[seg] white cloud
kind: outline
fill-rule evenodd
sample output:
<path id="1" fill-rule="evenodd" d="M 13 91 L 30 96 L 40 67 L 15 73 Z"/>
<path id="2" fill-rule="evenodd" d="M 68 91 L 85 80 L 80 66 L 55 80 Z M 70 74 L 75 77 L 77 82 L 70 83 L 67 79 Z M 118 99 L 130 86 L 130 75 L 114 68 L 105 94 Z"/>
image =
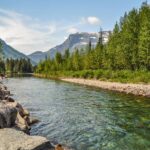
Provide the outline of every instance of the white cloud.
<path id="1" fill-rule="evenodd" d="M 42 23 L 38 21 L 37 20 L 21 14 L 14 12 L 1 9 L 0 10 L 0 38 L 1 38 L 7 42 L 9 44 L 22 52 L 27 54 L 37 50 L 47 50 L 53 46 L 56 45 L 56 39 L 51 35 L 54 34 L 56 31 L 56 27 L 57 25 L 53 23 Z"/>
<path id="2" fill-rule="evenodd" d="M 74 27 L 72 27 L 68 29 L 67 32 L 67 33 L 72 34 L 79 32 L 78 31 L 78 29 Z"/>
<path id="3" fill-rule="evenodd" d="M 44 21 L 37 19 L 39 18 L 33 18 L 29 16 L 12 11 L 8 10 L 5 10 L 0 8 L 0 37 L 10 45 L 18 50 L 23 53 L 28 54 L 38 50 L 43 51 L 49 50 L 50 48 L 55 46 L 64 41 L 64 36 L 68 37 L 68 34 L 71 34 L 79 32 L 79 28 L 81 30 L 84 26 L 84 30 L 89 24 L 92 25 L 96 25 L 100 24 L 100 20 L 99 19 L 95 17 L 91 17 L 83 18 L 81 20 L 74 22 L 65 22 L 61 21 L 57 22 L 42 22 Z"/>
<path id="4" fill-rule="evenodd" d="M 86 24 L 95 25 L 100 25 L 101 23 L 100 19 L 94 16 L 90 16 L 86 18 L 82 18 L 81 20 L 83 20 L 81 22 Z"/>

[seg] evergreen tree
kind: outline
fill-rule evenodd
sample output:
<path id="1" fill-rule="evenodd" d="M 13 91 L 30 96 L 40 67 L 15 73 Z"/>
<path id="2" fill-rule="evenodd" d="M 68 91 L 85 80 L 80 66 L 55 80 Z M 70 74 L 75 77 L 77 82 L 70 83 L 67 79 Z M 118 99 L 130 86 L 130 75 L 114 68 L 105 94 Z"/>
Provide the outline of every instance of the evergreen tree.
<path id="1" fill-rule="evenodd" d="M 79 53 L 79 51 L 77 48 L 72 56 L 73 71 L 74 69 L 76 71 L 81 69 L 81 61 Z"/>
<path id="2" fill-rule="evenodd" d="M 4 59 L 3 58 L 3 53 L 2 44 L 0 40 L 0 60 Z"/>
<path id="3" fill-rule="evenodd" d="M 122 50 L 124 53 L 125 58 L 126 62 L 126 66 L 128 70 L 129 69 L 134 70 L 139 68 L 138 61 L 139 63 L 139 57 L 138 44 L 139 28 L 139 18 L 138 11 L 136 9 L 132 9 L 134 10 L 130 11 L 126 18 L 124 20 L 121 30 L 121 39 L 122 37 L 121 44 L 122 42 L 121 46 Z"/>
<path id="4" fill-rule="evenodd" d="M 150 70 L 150 7 L 145 1 L 139 10 L 133 8 L 129 13 L 125 13 L 125 15 L 120 18 L 120 22 L 115 24 L 113 31 L 109 37 L 108 43 L 104 44 L 103 41 L 103 35 L 102 28 L 99 34 L 99 39 L 97 44 L 95 48 L 92 48 L 92 44 L 90 40 L 85 50 L 79 51 L 77 48 L 74 53 L 70 54 L 68 48 L 63 56 L 57 52 L 55 58 L 50 60 L 46 59 L 45 61 L 39 63 L 37 70 L 38 72 L 47 73 L 55 71 L 68 71 L 91 70 L 105 69 L 120 70 L 129 70 L 133 71 L 142 69 L 146 70 Z M 8 65 L 10 69 L 12 65 Z M 11 64 L 11 60 L 9 63 Z M 21 65 L 22 67 L 22 62 Z"/>

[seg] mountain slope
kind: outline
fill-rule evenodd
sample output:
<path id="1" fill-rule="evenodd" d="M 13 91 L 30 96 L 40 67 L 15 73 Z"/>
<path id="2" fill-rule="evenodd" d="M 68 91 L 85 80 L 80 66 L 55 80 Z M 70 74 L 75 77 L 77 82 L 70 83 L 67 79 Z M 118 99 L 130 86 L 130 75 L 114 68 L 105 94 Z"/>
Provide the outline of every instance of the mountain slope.
<path id="1" fill-rule="evenodd" d="M 98 33 L 88 33 L 84 32 L 82 33 L 77 33 L 69 35 L 69 37 L 61 44 L 53 48 L 52 48 L 46 52 L 38 52 L 40 51 L 31 54 L 27 57 L 31 58 L 34 61 L 38 63 L 41 60 L 45 59 L 46 56 L 53 58 L 57 52 L 61 52 L 59 53 L 64 54 L 65 50 L 68 49 L 69 49 L 70 53 L 74 52 L 75 48 L 81 49 L 81 48 L 85 49 L 89 42 L 90 40 L 93 47 L 95 47 L 98 41 L 99 35 Z M 104 43 L 107 42 L 108 38 L 108 37 L 110 33 L 109 31 L 104 31 L 103 34 L 103 39 Z"/>
<path id="2" fill-rule="evenodd" d="M 30 58 L 30 59 L 37 63 L 41 60 L 45 59 L 46 55 L 46 53 L 39 51 L 37 51 L 27 56 Z"/>
<path id="3" fill-rule="evenodd" d="M 46 52 L 48 54 L 52 57 L 54 57 L 56 53 L 57 52 L 61 52 L 59 53 L 64 54 L 65 50 L 68 49 L 69 49 L 71 53 L 72 52 L 76 49 L 74 48 L 82 49 L 80 48 L 85 48 L 88 44 L 90 40 L 92 44 L 93 45 L 95 46 L 98 41 L 98 34 L 96 33 L 75 33 L 77 34 L 73 34 L 69 35 L 68 39 L 64 41 L 65 42 L 53 48 Z"/>
<path id="4" fill-rule="evenodd" d="M 4 56 L 5 59 L 9 58 L 18 59 L 22 58 L 29 59 L 29 57 L 28 57 L 24 54 L 18 51 L 12 47 L 6 44 L 6 42 L 1 39 L 0 38 L 1 45 L 2 43 L 2 48 Z M 35 62 L 31 60 L 31 63 L 35 65 L 36 63 Z"/>
<path id="5" fill-rule="evenodd" d="M 2 40 L 0 39 L 1 44 L 2 42 L 2 47 L 5 59 L 6 58 L 11 58 L 15 59 L 20 58 L 26 58 L 27 60 L 28 57 L 22 53 L 21 53 L 15 49 L 8 45 Z"/>

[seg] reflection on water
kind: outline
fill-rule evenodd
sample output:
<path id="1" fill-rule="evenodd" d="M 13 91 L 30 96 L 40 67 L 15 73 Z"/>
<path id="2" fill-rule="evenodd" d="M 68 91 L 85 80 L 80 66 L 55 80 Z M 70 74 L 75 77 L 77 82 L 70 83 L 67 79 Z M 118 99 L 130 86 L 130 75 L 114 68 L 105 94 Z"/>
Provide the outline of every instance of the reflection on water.
<path id="1" fill-rule="evenodd" d="M 31 114 L 41 120 L 41 122 L 33 126 L 31 132 L 32 135 L 41 135 L 45 136 L 54 142 L 58 142 L 69 146 L 77 150 L 146 150 L 150 149 L 150 99 L 128 95 L 91 88 L 58 81 L 44 79 L 40 79 L 31 77 L 24 78 L 12 78 L 6 81 L 7 86 L 9 87 L 17 100 L 30 110 Z"/>

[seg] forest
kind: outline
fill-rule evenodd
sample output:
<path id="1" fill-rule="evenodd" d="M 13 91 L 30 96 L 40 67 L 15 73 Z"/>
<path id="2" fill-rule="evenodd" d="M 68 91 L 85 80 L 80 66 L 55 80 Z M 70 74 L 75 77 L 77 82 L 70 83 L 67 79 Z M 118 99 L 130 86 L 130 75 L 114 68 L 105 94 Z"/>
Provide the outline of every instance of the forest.
<path id="1" fill-rule="evenodd" d="M 150 18 L 150 6 L 145 1 L 138 10 L 134 8 L 129 12 L 126 12 L 123 17 L 120 18 L 119 22 L 116 23 L 107 43 L 108 44 L 103 44 L 103 38 L 101 32 L 100 33 L 99 40 L 95 48 L 93 48 L 90 41 L 86 48 L 86 50 L 82 50 L 76 49 L 74 53 L 70 53 L 68 48 L 63 56 L 61 53 L 56 53 L 55 58 L 48 58 L 44 61 L 40 62 L 35 72 L 44 76 L 50 77 L 57 76 L 69 76 L 78 77 L 91 78 L 117 80 L 125 82 L 131 81 L 140 82 L 149 82 L 150 78 Z"/>
<path id="2" fill-rule="evenodd" d="M 0 73 L 11 73 L 9 74 L 16 73 L 31 73 L 33 72 L 33 68 L 31 63 L 29 59 L 27 60 L 22 58 L 20 59 L 15 59 L 9 58 L 11 59 L 7 59 L 4 61 L 0 60 Z"/>

